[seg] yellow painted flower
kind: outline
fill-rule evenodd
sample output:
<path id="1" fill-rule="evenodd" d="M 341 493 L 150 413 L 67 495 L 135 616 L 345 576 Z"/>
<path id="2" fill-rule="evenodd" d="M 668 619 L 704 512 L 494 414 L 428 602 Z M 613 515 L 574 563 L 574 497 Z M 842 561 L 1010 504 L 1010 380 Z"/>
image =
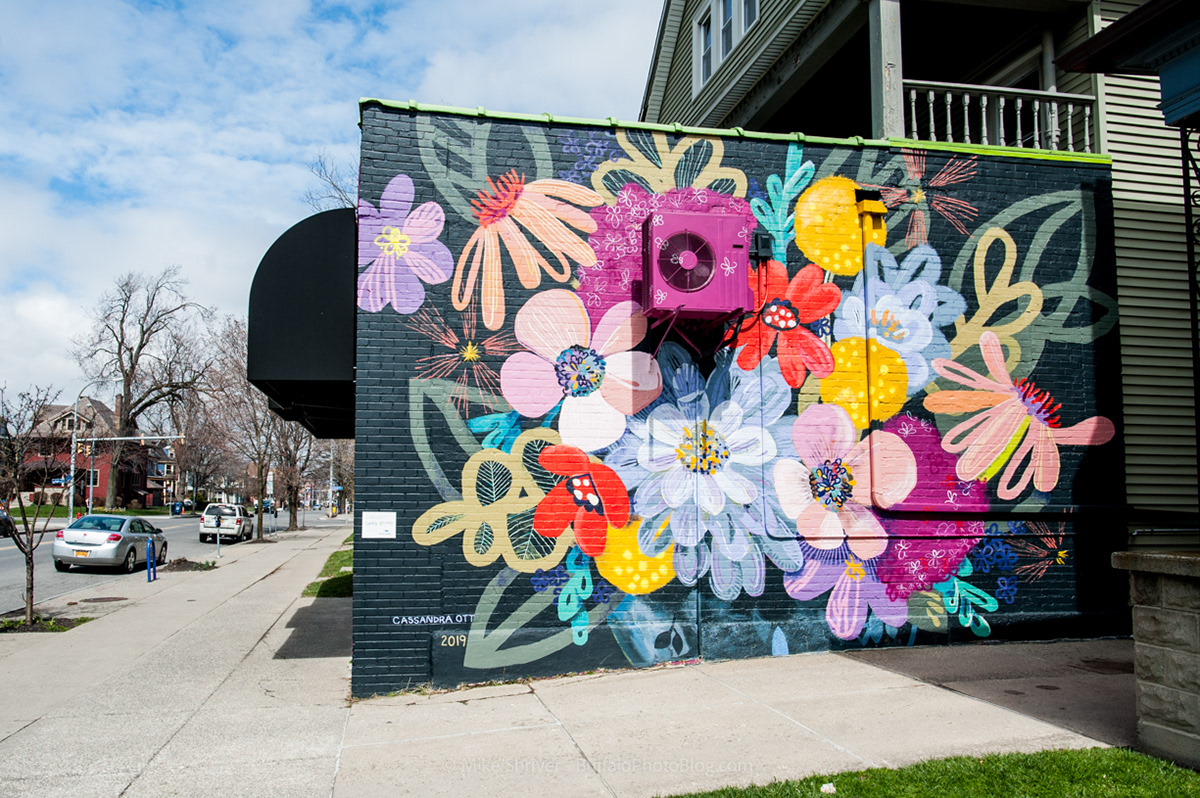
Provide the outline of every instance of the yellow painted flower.
<path id="1" fill-rule="evenodd" d="M 901 355 L 873 340 L 868 343 L 863 337 L 841 339 L 830 347 L 836 363 L 834 373 L 822 380 L 820 387 L 822 402 L 839 405 L 848 413 L 856 428 L 867 429 L 872 420 L 883 421 L 895 415 L 904 405 L 907 394 L 907 369 Z"/>
<path id="2" fill-rule="evenodd" d="M 648 558 L 639 547 L 637 531 L 642 521 L 639 517 L 620 529 L 609 526 L 607 544 L 603 553 L 595 558 L 597 569 L 602 576 L 624 593 L 639 595 L 654 592 L 676 578 L 673 566 L 673 544 L 657 556 Z"/>
<path id="3" fill-rule="evenodd" d="M 860 217 L 856 195 L 857 186 L 849 177 L 831 176 L 818 181 L 805 191 L 797 201 L 795 213 L 796 244 L 810 260 L 829 272 L 840 275 L 855 275 L 862 271 L 864 244 L 872 243 L 883 246 L 886 240 L 886 227 L 881 218 Z"/>

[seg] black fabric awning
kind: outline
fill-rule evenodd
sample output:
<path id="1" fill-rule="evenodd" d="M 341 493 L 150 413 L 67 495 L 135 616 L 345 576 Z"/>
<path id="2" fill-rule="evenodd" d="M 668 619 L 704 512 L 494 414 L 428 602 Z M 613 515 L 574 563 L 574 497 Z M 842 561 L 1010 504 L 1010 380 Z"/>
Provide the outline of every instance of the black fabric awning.
<path id="1" fill-rule="evenodd" d="M 271 246 L 258 266 L 251 288 L 249 304 L 247 373 L 249 381 L 269 397 L 271 409 L 283 419 L 297 421 L 319 438 L 353 438 L 355 394 L 356 224 L 354 209 L 337 209 L 316 214 L 294 225 Z"/>

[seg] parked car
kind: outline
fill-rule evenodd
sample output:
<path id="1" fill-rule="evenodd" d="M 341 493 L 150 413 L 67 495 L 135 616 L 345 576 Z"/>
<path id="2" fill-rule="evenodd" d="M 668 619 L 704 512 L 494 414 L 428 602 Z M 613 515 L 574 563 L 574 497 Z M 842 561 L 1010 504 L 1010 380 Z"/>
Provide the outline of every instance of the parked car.
<path id="1" fill-rule="evenodd" d="M 14 522 L 10 515 L 5 510 L 0 510 L 0 537 L 14 537 L 16 534 L 16 527 Z"/>
<path id="2" fill-rule="evenodd" d="M 156 563 L 163 566 L 167 561 L 167 541 L 162 531 L 142 519 L 116 515 L 90 514 L 77 519 L 66 528 L 57 532 L 52 547 L 52 556 L 56 570 L 67 571 L 74 565 L 117 567 L 127 573 L 132 573 L 139 563 L 147 563 L 148 542 L 153 539 Z"/>
<path id="3" fill-rule="evenodd" d="M 253 536 L 255 518 L 243 505 L 214 503 L 208 505 L 203 512 L 200 527 L 199 538 L 200 542 L 214 541 L 218 533 L 222 539 L 248 540 Z"/>

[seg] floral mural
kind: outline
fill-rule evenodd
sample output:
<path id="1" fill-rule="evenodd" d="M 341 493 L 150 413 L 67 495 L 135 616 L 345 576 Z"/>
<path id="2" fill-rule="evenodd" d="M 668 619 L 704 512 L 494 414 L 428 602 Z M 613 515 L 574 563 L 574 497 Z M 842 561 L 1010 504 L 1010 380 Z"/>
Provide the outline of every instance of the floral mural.
<path id="1" fill-rule="evenodd" d="M 427 676 L 434 681 L 483 680 L 492 672 L 562 672 L 589 663 L 648 665 L 659 661 L 987 637 L 1033 613 L 1071 614 L 1069 597 L 1038 606 L 1049 584 L 1069 595 L 1078 540 L 1073 520 L 1030 521 L 1087 504 L 1092 458 L 1112 461 L 1120 409 L 1101 400 L 1096 343 L 1111 327 L 1104 283 L 1080 285 L 1077 262 L 1094 256 L 1094 216 L 1080 182 L 1096 178 L 1092 165 L 1037 164 L 1049 194 L 998 190 L 1009 173 L 1004 154 L 967 156 L 910 149 L 871 153 L 768 140 L 453 120 L 379 108 L 370 113 L 426 132 L 407 141 L 432 168 L 428 175 L 397 173 L 378 191 L 365 181 L 360 206 L 360 408 L 374 368 L 363 347 L 394 347 L 410 372 L 396 402 L 397 454 L 412 461 L 397 509 L 360 487 L 360 502 L 399 515 L 397 538 L 368 551 L 435 566 L 443 576 L 422 606 L 454 605 L 454 613 L 411 613 L 464 628 L 459 651 L 435 650 Z M 677 212 L 745 217 L 769 243 L 771 256 L 748 263 L 753 305 L 741 318 L 678 323 L 642 313 L 643 224 L 652 214 Z M 863 205 L 863 190 L 877 190 L 878 211 Z"/>

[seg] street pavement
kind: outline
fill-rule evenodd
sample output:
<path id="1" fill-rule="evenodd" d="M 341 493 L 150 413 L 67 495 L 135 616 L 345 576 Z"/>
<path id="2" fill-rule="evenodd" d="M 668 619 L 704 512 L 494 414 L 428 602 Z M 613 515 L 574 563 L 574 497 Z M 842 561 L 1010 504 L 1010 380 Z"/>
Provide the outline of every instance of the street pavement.
<path id="1" fill-rule="evenodd" d="M 50 518 L 49 528 L 35 552 L 35 602 L 42 602 L 78 589 L 103 584 L 124 576 L 115 569 L 98 567 L 77 567 L 63 574 L 54 570 L 51 551 L 55 531 L 67 525 L 68 518 Z M 194 561 L 213 560 L 217 555 L 215 543 L 200 543 L 199 538 L 200 515 L 190 514 L 180 517 L 158 516 L 144 516 L 145 520 L 163 530 L 168 542 L 168 559 L 185 557 Z M 24 609 L 25 579 L 25 558 L 10 537 L 0 537 L 0 615 Z M 272 530 L 271 520 L 264 517 L 264 530 Z M 221 545 L 223 555 L 233 544 L 224 541 Z M 279 518 L 279 528 L 286 526 L 286 516 Z M 311 518 L 319 518 L 319 513 L 308 513 Z M 35 528 L 42 529 L 43 518 Z"/>
<path id="2" fill-rule="evenodd" d="M 340 518 L 309 522 L 308 530 L 281 534 L 277 543 L 233 545 L 214 571 L 165 574 L 153 584 L 139 573 L 46 602 L 49 613 L 101 616 L 62 635 L 0 635 L 0 794 L 7 796 L 359 796 L 507 794 L 630 796 L 664 795 L 965 754 L 1087 747 L 1122 742 L 1132 736 L 1132 645 L 1125 640 L 812 654 L 575 676 L 439 692 L 420 692 L 349 701 L 350 599 L 300 599 L 300 592 L 349 533 L 351 524 Z M 1095 704 L 1124 705 L 1114 712 Z"/>

